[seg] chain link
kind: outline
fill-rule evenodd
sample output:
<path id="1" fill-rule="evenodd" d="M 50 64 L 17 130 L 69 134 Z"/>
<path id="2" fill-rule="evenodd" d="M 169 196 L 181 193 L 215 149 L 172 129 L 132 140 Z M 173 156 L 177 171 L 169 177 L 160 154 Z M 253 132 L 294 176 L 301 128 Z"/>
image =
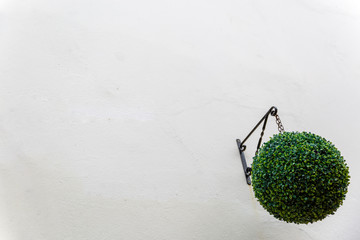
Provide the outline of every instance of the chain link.
<path id="1" fill-rule="evenodd" d="M 278 115 L 278 114 L 275 115 L 277 126 L 278 124 L 278 130 L 281 134 L 282 133 L 285 131 L 279 116 Z M 264 134 L 264 129 L 265 131 L 264 126 L 260 135 L 260 138 L 258 144 L 257 149 L 255 153 L 256 156 L 259 150 L 262 138 Z"/>
<path id="2" fill-rule="evenodd" d="M 283 133 L 285 131 L 279 116 L 277 114 L 275 115 L 277 126 L 278 124 L 278 129 L 280 133 Z"/>

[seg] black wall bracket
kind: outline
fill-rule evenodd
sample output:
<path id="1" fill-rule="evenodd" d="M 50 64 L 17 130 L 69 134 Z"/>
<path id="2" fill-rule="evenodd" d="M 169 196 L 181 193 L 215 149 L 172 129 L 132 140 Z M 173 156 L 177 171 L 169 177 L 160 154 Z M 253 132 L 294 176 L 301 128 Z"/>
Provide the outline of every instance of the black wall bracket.
<path id="1" fill-rule="evenodd" d="M 264 134 L 264 131 L 266 127 L 267 121 L 269 115 L 277 117 L 276 118 L 276 122 L 278 125 L 278 129 L 280 133 L 284 131 L 284 129 L 281 122 L 279 117 L 277 114 L 277 108 L 273 106 L 268 111 L 263 117 L 251 131 L 243 141 L 239 140 L 241 139 L 236 139 L 237 144 L 239 151 L 242 164 L 246 179 L 247 184 L 251 186 L 251 167 L 248 167 L 244 153 L 246 149 L 246 145 L 244 145 L 244 144 L 251 135 L 259 126 L 264 121 L 263 125 L 262 130 L 259 141 L 258 140 L 257 149 L 255 155 L 256 155 L 261 145 L 262 138 Z"/>
<path id="2" fill-rule="evenodd" d="M 247 164 L 246 159 L 244 153 L 245 152 L 241 150 L 242 144 L 241 145 L 241 140 L 239 139 L 236 140 L 239 150 L 240 156 L 242 163 L 243 168 L 246 179 L 247 184 L 250 185 L 251 185 L 251 167 L 248 167 Z"/>

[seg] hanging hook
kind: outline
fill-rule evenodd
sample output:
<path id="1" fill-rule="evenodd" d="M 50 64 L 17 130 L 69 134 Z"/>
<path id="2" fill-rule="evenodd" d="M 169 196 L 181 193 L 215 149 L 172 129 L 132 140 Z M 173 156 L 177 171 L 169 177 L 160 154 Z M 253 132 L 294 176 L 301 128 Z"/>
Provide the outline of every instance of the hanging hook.
<path id="1" fill-rule="evenodd" d="M 251 168 L 247 166 L 246 160 L 245 157 L 244 152 L 246 149 L 246 145 L 244 145 L 244 144 L 251 135 L 258 127 L 262 122 L 264 122 L 258 143 L 256 153 L 254 154 L 257 154 L 258 150 L 259 150 L 266 126 L 269 114 L 272 116 L 277 116 L 277 112 L 278 112 L 277 108 L 274 106 L 272 106 L 257 124 L 251 131 L 243 141 L 241 142 L 240 138 L 236 140 L 238 147 L 245 175 L 246 179 L 248 185 L 251 185 L 251 177 L 250 179 L 251 172 Z"/>

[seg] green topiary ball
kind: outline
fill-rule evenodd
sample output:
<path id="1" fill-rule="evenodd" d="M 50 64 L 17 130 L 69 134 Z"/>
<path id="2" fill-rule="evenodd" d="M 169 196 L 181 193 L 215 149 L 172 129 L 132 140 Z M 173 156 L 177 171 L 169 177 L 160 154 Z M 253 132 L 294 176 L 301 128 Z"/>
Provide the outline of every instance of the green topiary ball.
<path id="1" fill-rule="evenodd" d="M 342 203 L 345 198 L 348 188 L 350 176 L 348 167 L 340 152 L 332 143 L 317 135 L 305 132 L 286 132 L 274 135 L 268 142 L 263 144 L 254 158 L 252 166 L 252 183 L 255 196 L 263 207 L 276 218 L 282 220 L 299 224 L 308 223 L 312 223 L 324 219 L 328 214 L 333 214 Z"/>

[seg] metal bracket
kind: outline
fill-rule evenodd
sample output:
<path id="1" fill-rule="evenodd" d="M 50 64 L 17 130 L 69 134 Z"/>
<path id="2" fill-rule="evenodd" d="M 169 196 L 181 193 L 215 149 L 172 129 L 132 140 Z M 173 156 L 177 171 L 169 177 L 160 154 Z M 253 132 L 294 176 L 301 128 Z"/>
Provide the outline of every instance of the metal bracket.
<path id="1" fill-rule="evenodd" d="M 247 184 L 250 185 L 251 185 L 251 177 L 250 179 L 251 173 L 251 168 L 247 166 L 246 159 L 245 160 L 244 150 L 246 149 L 242 150 L 241 149 L 241 140 L 239 139 L 236 140 L 238 146 L 241 159 L 243 168 L 244 170 L 245 175 Z"/>
<path id="2" fill-rule="evenodd" d="M 257 129 L 260 124 L 264 121 L 260 138 L 258 142 L 257 149 L 255 155 L 258 151 L 260 147 L 265 128 L 266 128 L 267 120 L 269 115 L 276 116 L 277 116 L 277 108 L 273 106 L 268 111 L 263 117 L 251 131 L 247 136 L 241 143 L 241 139 L 236 139 L 237 144 L 239 151 L 241 160 L 246 179 L 247 184 L 251 186 L 251 177 L 250 179 L 251 173 L 251 167 L 248 167 L 244 153 L 245 149 L 246 151 L 246 147 L 244 144 L 253 132 Z"/>

